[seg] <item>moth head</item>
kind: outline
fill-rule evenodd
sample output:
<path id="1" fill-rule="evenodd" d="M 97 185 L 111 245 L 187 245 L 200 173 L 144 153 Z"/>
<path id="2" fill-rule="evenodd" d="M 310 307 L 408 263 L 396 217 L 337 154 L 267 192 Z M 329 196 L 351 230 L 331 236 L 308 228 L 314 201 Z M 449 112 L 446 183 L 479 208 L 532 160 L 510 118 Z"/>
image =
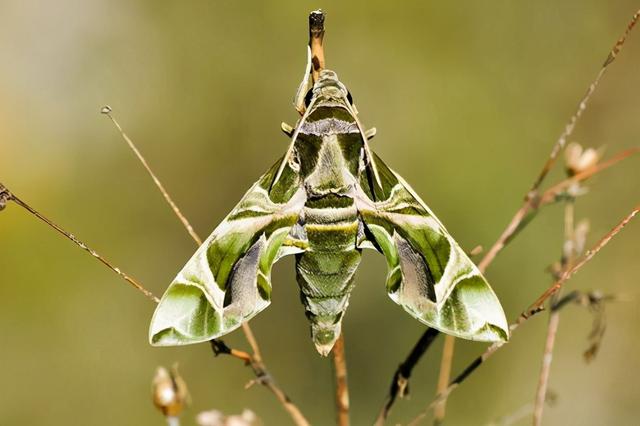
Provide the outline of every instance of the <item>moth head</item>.
<path id="1" fill-rule="evenodd" d="M 304 101 L 306 109 L 322 106 L 336 106 L 343 107 L 350 111 L 355 113 L 352 98 L 350 93 L 346 87 L 338 78 L 337 74 L 333 70 L 323 69 L 320 73 L 318 79 L 310 90 L 306 94 Z"/>

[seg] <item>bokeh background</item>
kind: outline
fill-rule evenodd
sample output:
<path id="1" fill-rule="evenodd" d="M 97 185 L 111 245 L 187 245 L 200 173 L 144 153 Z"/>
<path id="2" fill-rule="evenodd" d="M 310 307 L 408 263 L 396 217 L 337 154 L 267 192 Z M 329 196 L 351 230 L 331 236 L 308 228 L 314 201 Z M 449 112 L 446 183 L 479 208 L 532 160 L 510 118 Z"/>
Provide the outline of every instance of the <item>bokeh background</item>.
<path id="1" fill-rule="evenodd" d="M 0 181 L 41 211 L 68 228 L 159 295 L 195 249 L 194 245 L 106 117 L 98 111 L 108 103 L 200 234 L 208 234 L 264 170 L 287 148 L 279 123 L 298 119 L 290 103 L 304 68 L 308 11 L 320 7 L 327 11 L 326 61 L 350 88 L 365 125 L 378 127 L 372 147 L 413 185 L 464 247 L 490 246 L 515 211 L 565 123 L 638 5 L 632 1 L 445 2 L 331 1 L 306 2 L 63 0 L 58 1 L 4 0 L 0 3 Z M 156 366 L 178 362 L 194 401 L 183 421 L 190 426 L 197 412 L 215 407 L 231 414 L 250 407 L 269 425 L 288 424 L 289 418 L 270 393 L 258 386 L 243 390 L 253 375 L 234 358 L 212 358 L 208 344 L 158 350 L 147 345 L 147 328 L 154 306 L 100 264 L 12 204 L 0 216 L 0 425 L 151 425 L 164 423 L 150 403 L 150 381 Z M 638 310 L 640 224 L 634 222 L 568 284 L 568 288 L 623 293 L 630 301 L 607 306 L 608 329 L 600 355 L 588 366 L 582 360 L 592 317 L 583 309 L 571 306 L 562 316 L 550 385 L 558 400 L 545 413 L 546 424 L 635 424 L 640 414 Z M 375 253 L 366 253 L 345 322 L 354 425 L 370 424 L 384 397 L 392 372 L 424 328 L 389 300 L 384 291 L 385 261 Z M 334 415 L 331 365 L 315 353 L 298 297 L 291 258 L 275 267 L 273 305 L 251 322 L 272 373 L 314 424 L 333 424 Z M 545 314 L 523 326 L 508 345 L 478 371 L 449 399 L 448 424 L 484 424 L 533 400 L 544 340 Z M 639 144 L 640 33 L 634 33 L 599 88 L 572 139 L 591 147 L 607 146 L 608 155 Z M 560 257 L 562 235 L 562 208 L 548 207 L 493 264 L 487 274 L 512 319 L 551 282 L 545 268 Z M 632 158 L 589 182 L 592 191 L 577 202 L 577 216 L 592 221 L 591 244 L 637 204 L 640 194 L 638 158 Z M 390 422 L 406 422 L 433 398 L 442 339 L 414 372 L 411 399 L 397 404 Z M 454 373 L 485 348 L 484 344 L 458 341 Z M 227 338 L 230 345 L 247 348 L 238 331 Z M 563 178 L 557 170 L 547 183 Z"/>

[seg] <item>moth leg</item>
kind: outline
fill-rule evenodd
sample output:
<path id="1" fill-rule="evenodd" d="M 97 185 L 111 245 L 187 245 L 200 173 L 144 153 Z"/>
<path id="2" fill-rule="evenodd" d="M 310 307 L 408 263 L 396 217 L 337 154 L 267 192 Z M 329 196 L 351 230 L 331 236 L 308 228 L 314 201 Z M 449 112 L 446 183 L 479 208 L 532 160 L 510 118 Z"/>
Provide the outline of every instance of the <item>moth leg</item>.
<path id="1" fill-rule="evenodd" d="M 284 122 L 282 122 L 281 125 L 281 129 L 288 137 L 292 137 L 294 133 L 295 130 L 294 127 Z"/>

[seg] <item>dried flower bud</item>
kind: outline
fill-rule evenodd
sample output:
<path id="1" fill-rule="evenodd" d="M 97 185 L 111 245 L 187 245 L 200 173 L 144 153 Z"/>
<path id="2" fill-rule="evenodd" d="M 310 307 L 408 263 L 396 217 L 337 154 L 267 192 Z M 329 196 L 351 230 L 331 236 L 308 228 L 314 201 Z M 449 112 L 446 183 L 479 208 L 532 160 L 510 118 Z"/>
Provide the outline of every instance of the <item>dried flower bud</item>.
<path id="1" fill-rule="evenodd" d="M 188 403 L 189 396 L 186 384 L 177 371 L 177 366 L 173 366 L 170 372 L 163 367 L 158 367 L 152 383 L 152 393 L 154 405 L 167 417 L 177 417 Z"/>
<path id="2" fill-rule="evenodd" d="M 572 176 L 585 170 L 597 164 L 602 155 L 602 151 L 591 148 L 584 149 L 581 145 L 575 142 L 571 142 L 565 149 L 565 164 L 567 172 L 570 176 Z"/>

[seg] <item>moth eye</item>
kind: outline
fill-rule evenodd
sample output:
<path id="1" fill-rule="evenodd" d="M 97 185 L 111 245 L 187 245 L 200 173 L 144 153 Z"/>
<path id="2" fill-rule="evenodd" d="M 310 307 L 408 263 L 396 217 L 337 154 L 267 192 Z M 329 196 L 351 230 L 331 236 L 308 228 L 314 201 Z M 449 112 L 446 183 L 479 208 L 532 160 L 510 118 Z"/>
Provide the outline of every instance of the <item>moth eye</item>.
<path id="1" fill-rule="evenodd" d="M 305 96 L 305 101 L 304 99 L 305 105 L 306 107 L 310 107 L 309 106 L 313 97 L 313 90 L 309 90 Z"/>
<path id="2" fill-rule="evenodd" d="M 347 92 L 347 99 L 349 103 L 350 104 L 352 105 L 353 104 L 353 100 L 352 96 L 350 92 Z"/>

